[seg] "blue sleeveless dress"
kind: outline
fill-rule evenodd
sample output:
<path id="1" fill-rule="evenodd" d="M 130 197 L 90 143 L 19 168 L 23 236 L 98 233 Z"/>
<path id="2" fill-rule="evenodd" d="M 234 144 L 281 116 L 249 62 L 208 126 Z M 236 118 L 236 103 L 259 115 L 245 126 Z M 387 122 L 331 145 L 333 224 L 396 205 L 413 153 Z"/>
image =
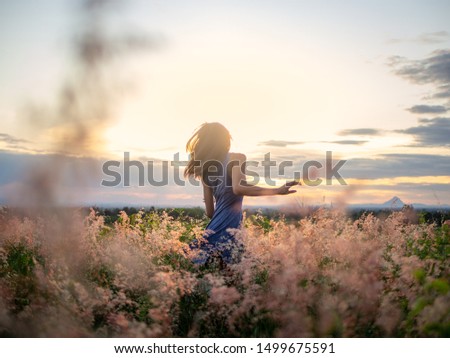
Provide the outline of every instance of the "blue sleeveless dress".
<path id="1" fill-rule="evenodd" d="M 233 234 L 227 230 L 239 228 L 242 220 L 242 207 L 243 197 L 233 193 L 231 180 L 231 176 L 227 170 L 230 155 L 228 152 L 220 167 L 211 177 L 212 179 L 206 178 L 205 180 L 212 188 L 215 201 L 215 208 L 213 216 L 206 228 L 203 237 L 208 241 L 200 245 L 200 254 L 194 259 L 194 263 L 203 265 L 211 254 L 219 254 L 226 263 L 232 263 L 239 259 L 237 253 L 242 252 L 242 247 L 236 240 Z M 198 243 L 194 242 L 194 247 Z"/>

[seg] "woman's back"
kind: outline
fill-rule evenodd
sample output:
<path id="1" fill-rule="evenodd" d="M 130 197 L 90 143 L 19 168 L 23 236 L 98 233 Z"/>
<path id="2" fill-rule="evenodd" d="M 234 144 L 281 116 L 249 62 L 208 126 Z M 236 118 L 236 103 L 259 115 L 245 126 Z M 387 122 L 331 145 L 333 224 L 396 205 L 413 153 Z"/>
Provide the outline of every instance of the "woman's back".
<path id="1" fill-rule="evenodd" d="M 223 161 L 215 163 L 218 165 L 213 165 L 218 170 L 210 170 L 208 175 L 203 179 L 205 184 L 211 187 L 215 201 L 215 206 L 214 213 L 206 229 L 205 237 L 208 242 L 202 248 L 209 255 L 212 249 L 219 251 L 225 262 L 230 262 L 232 258 L 232 251 L 235 245 L 233 234 L 227 230 L 232 229 L 239 228 L 242 220 L 242 206 L 243 196 L 237 195 L 233 193 L 230 160 L 230 153 L 227 153 Z"/>

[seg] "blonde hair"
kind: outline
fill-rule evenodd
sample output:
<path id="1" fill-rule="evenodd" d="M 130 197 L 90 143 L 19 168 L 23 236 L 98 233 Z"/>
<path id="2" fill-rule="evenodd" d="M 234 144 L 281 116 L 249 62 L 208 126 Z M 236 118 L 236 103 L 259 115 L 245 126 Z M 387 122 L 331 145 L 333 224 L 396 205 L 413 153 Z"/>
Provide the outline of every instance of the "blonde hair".
<path id="1" fill-rule="evenodd" d="M 219 162 L 224 159 L 230 148 L 231 135 L 227 129 L 222 124 L 215 122 L 210 123 L 203 123 L 194 133 L 188 141 L 186 145 L 186 150 L 190 156 L 189 161 L 185 169 L 184 174 L 185 177 L 193 176 L 196 178 L 202 178 L 207 169 L 208 162 Z"/>

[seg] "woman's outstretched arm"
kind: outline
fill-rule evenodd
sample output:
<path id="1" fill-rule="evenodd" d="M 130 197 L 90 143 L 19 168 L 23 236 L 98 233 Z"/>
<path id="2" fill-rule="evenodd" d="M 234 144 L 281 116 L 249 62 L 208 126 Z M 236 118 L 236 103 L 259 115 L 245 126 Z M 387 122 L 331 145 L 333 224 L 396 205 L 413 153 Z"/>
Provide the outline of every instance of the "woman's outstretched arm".
<path id="1" fill-rule="evenodd" d="M 292 181 L 285 184 L 279 187 L 275 188 L 266 188 L 254 185 L 249 184 L 246 182 L 245 171 L 245 167 L 246 155 L 238 153 L 233 153 L 231 159 L 234 163 L 232 167 L 232 185 L 233 191 L 236 195 L 249 196 L 258 196 L 281 195 L 291 194 L 296 192 L 296 190 L 291 189 L 292 186 L 300 184 L 300 183 L 296 181 Z"/>

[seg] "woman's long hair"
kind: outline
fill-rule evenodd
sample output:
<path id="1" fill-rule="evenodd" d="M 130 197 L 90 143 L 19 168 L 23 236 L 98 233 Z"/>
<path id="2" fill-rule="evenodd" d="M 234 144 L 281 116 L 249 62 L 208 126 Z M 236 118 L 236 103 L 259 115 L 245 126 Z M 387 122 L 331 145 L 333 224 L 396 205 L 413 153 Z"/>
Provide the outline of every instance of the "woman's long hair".
<path id="1" fill-rule="evenodd" d="M 193 176 L 198 179 L 203 177 L 208 168 L 208 164 L 221 162 L 225 157 L 230 148 L 230 144 L 231 136 L 229 132 L 222 124 L 215 122 L 211 123 L 204 123 L 199 127 L 188 141 L 186 145 L 186 150 L 190 157 L 184 172 L 185 177 Z"/>

